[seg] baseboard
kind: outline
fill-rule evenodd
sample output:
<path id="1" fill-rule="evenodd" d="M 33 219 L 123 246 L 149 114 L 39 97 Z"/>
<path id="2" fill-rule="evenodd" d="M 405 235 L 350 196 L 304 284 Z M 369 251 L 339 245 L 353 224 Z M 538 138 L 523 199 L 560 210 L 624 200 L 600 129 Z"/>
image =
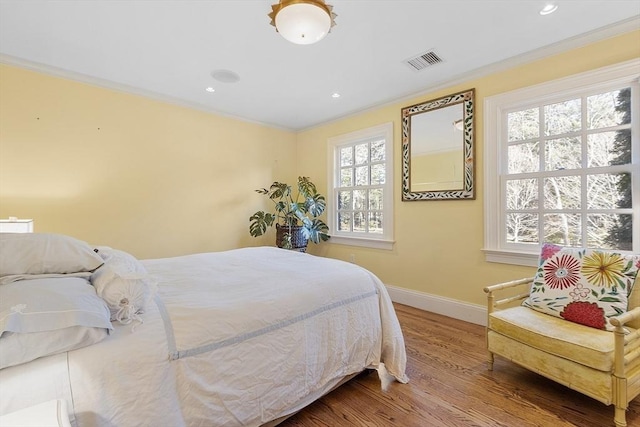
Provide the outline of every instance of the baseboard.
<path id="1" fill-rule="evenodd" d="M 403 288 L 390 285 L 385 285 L 392 301 L 427 311 L 443 315 L 476 324 L 486 326 L 487 318 L 487 310 L 485 306 L 463 302 L 461 301 Z"/>

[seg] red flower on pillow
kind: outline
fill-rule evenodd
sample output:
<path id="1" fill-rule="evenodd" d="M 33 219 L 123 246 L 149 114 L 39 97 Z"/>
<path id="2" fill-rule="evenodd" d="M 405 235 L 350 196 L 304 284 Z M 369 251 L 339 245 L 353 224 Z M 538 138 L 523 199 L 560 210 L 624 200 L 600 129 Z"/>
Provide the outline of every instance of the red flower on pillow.
<path id="1" fill-rule="evenodd" d="M 566 320 L 599 329 L 605 329 L 606 321 L 603 308 L 599 307 L 596 303 L 582 302 L 570 302 L 559 315 Z"/>
<path id="2" fill-rule="evenodd" d="M 563 254 L 559 258 L 550 261 L 544 265 L 544 281 L 551 289 L 565 289 L 576 284 L 580 277 L 580 262 L 571 255 Z"/>
<path id="3" fill-rule="evenodd" d="M 541 252 L 541 256 L 542 260 L 546 260 L 550 258 L 562 249 L 563 248 L 557 245 L 547 243 L 543 245 Z"/>

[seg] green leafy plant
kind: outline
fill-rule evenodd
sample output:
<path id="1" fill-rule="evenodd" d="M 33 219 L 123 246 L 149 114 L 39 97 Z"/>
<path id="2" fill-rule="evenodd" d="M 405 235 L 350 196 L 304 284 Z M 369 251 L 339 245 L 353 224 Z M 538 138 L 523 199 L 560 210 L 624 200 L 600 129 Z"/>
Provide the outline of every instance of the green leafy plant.
<path id="1" fill-rule="evenodd" d="M 256 237 L 263 235 L 267 229 L 275 224 L 289 229 L 284 233 L 282 241 L 277 242 L 279 247 L 292 249 L 293 227 L 300 227 L 304 238 L 315 243 L 329 239 L 328 226 L 318 218 L 324 212 L 326 205 L 325 197 L 318 192 L 314 183 L 307 177 L 298 177 L 297 186 L 297 192 L 294 193 L 292 186 L 281 182 L 273 182 L 269 189 L 263 188 L 255 191 L 268 197 L 274 204 L 273 210 L 269 212 L 263 211 L 257 211 L 250 218 L 250 225 L 249 229 L 251 236 Z"/>

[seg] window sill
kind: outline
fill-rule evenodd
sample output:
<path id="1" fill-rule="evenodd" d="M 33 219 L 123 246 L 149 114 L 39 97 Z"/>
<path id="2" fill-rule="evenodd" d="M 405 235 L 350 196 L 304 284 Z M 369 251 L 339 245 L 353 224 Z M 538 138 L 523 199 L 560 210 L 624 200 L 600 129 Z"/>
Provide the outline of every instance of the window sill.
<path id="1" fill-rule="evenodd" d="M 376 249 L 392 250 L 395 242 L 392 240 L 386 240 L 363 238 L 350 237 L 338 236 L 331 236 L 328 242 L 330 243 L 337 244 L 352 246 L 366 247 Z"/>
<path id="2" fill-rule="evenodd" d="M 481 250 L 485 253 L 485 261 L 490 262 L 508 264 L 525 266 L 536 267 L 538 266 L 538 262 L 539 254 L 535 253 L 520 252 L 514 251 L 491 249 L 485 248 Z"/>

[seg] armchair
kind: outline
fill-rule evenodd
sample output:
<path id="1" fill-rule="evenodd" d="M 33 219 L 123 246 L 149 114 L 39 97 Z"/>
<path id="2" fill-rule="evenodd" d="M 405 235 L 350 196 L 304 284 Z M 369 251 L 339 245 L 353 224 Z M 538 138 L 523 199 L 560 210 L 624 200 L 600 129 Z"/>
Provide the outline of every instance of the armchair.
<path id="1" fill-rule="evenodd" d="M 529 301 L 533 290 L 542 285 L 544 271 L 541 264 L 535 277 L 522 279 L 486 287 L 488 319 L 486 337 L 489 354 L 488 369 L 493 371 L 494 355 L 502 356 L 526 368 L 608 405 L 614 404 L 614 422 L 617 427 L 626 426 L 626 410 L 630 401 L 640 394 L 640 286 L 634 286 L 628 297 L 628 309 L 621 314 L 607 317 L 609 330 L 598 329 L 569 321 L 564 318 L 565 311 L 558 315 L 549 315 L 533 308 L 528 304 L 513 306 L 516 301 Z M 508 296 L 496 300 L 496 295 L 504 291 Z M 637 267 L 637 258 L 632 258 L 630 262 Z M 633 284 L 634 275 L 627 283 Z M 546 294 L 544 301 L 550 300 Z M 630 265 L 625 261 L 628 270 Z"/>

